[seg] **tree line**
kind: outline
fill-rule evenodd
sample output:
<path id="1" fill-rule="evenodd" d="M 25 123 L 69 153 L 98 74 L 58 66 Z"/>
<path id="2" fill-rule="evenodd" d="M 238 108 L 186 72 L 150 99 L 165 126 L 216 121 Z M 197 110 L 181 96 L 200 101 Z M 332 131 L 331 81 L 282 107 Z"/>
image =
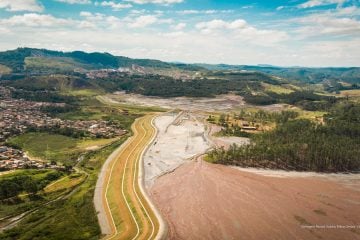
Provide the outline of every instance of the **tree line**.
<path id="1" fill-rule="evenodd" d="M 227 150 L 221 148 L 211 151 L 208 155 L 208 159 L 217 163 L 247 167 L 256 167 L 291 170 L 306 171 L 331 172 L 337 172 L 360 171 L 360 104 L 347 103 L 335 107 L 329 114 L 324 117 L 324 124 L 317 123 L 303 119 L 291 120 L 278 124 L 276 128 L 272 131 L 254 135 L 251 138 L 251 145 L 239 146 L 233 145 Z"/>

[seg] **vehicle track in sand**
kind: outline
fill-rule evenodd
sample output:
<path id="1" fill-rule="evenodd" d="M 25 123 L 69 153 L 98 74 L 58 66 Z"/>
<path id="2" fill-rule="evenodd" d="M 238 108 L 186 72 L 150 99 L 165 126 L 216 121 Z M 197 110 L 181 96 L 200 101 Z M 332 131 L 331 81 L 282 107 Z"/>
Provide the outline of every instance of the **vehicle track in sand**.
<path id="1" fill-rule="evenodd" d="M 112 160 L 105 177 L 103 192 L 103 202 L 107 219 L 111 226 L 111 234 L 106 235 L 104 239 L 152 239 L 159 238 L 159 232 L 160 226 L 158 218 L 154 211 L 153 206 L 148 201 L 146 194 L 139 184 L 142 184 L 140 164 L 143 164 L 141 158 L 144 151 L 155 135 L 156 130 L 151 123 L 155 115 L 147 115 L 136 120 L 132 127 L 134 134 L 125 144 L 116 156 Z"/>

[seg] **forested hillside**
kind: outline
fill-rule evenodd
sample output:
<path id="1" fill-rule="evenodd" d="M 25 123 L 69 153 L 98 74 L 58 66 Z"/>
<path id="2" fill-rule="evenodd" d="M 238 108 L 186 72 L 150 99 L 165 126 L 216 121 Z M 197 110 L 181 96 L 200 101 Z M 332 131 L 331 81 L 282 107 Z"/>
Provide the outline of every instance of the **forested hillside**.
<path id="1" fill-rule="evenodd" d="M 258 66 L 236 65 L 230 65 L 222 64 L 216 65 L 202 64 L 198 64 L 198 66 L 204 67 L 210 70 L 227 71 L 254 71 L 269 74 L 283 78 L 291 80 L 299 81 L 307 83 L 320 83 L 324 81 L 329 81 L 333 80 L 360 84 L 360 67 L 340 68 L 317 68 L 295 67 L 288 67 L 266 66 Z"/>
<path id="2" fill-rule="evenodd" d="M 352 103 L 342 103 L 332 109 L 324 118 L 324 124 L 313 122 L 309 120 L 290 120 L 279 124 L 273 131 L 265 132 L 261 134 L 252 136 L 252 144 L 245 146 L 231 146 L 229 150 L 219 149 L 214 150 L 208 154 L 208 159 L 214 162 L 245 167 L 261 167 L 265 168 L 307 171 L 335 172 L 344 171 L 360 171 L 360 105 Z"/>
<path id="3" fill-rule="evenodd" d="M 134 64 L 144 67 L 159 68 L 171 68 L 195 71 L 202 70 L 204 69 L 198 66 L 185 64 L 178 64 L 163 62 L 158 60 L 146 59 L 133 59 L 121 56 L 115 56 L 108 53 L 100 53 L 96 52 L 92 53 L 88 53 L 80 51 L 69 52 L 53 51 L 44 49 L 24 48 L 17 48 L 19 49 L 2 52 L 0 52 L 0 64 L 9 67 L 14 72 L 27 72 L 26 63 L 26 59 L 30 57 L 30 60 L 48 59 L 48 60 L 58 64 L 70 62 L 73 66 L 72 71 L 76 68 L 81 67 L 88 70 L 93 69 L 111 68 L 130 67 Z"/>

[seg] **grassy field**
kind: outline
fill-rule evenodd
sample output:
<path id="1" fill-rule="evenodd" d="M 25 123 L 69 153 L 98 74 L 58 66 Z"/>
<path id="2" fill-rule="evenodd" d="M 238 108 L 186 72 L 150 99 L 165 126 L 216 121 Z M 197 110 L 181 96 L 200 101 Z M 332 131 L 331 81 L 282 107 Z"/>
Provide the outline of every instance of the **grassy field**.
<path id="1" fill-rule="evenodd" d="M 79 155 L 87 150 L 95 149 L 108 144 L 112 142 L 117 140 L 116 138 L 108 139 L 77 139 L 61 135 L 37 132 L 32 132 L 8 139 L 8 143 L 18 147 L 22 149 L 28 153 L 31 158 L 35 158 L 40 159 L 46 161 L 54 161 L 70 165 L 74 165 Z"/>
<path id="2" fill-rule="evenodd" d="M 353 90 L 349 90 L 341 91 L 340 96 L 345 97 L 360 97 L 360 89 L 355 89 Z"/>
<path id="3" fill-rule="evenodd" d="M 84 181 L 86 177 L 86 175 L 81 173 L 75 173 L 64 177 L 45 187 L 44 192 L 47 193 L 62 191 L 66 189 L 74 187 Z"/>
<path id="4" fill-rule="evenodd" d="M 21 240 L 30 239 L 52 239 L 57 240 L 70 239 L 99 239 L 101 234 L 93 204 L 93 195 L 98 173 L 107 156 L 128 138 L 124 136 L 122 139 L 100 150 L 86 154 L 84 160 L 79 166 L 80 169 L 88 174 L 88 177 L 77 187 L 75 191 L 66 198 L 58 200 L 41 208 L 35 213 L 28 216 L 16 227 L 0 234 L 0 239 L 17 239 Z M 71 180 L 70 177 L 62 180 L 57 183 L 53 188 L 59 188 L 69 182 L 77 180 Z"/>
<path id="5" fill-rule="evenodd" d="M 99 90 L 95 89 L 80 89 L 76 90 L 72 89 L 74 90 L 69 90 L 61 92 L 64 93 L 62 94 L 78 97 L 93 97 L 103 93 Z"/>
<path id="6" fill-rule="evenodd" d="M 72 71 L 76 68 L 89 68 L 89 66 L 85 64 L 81 64 L 77 62 L 70 58 L 62 57 L 50 58 L 46 57 L 29 57 L 25 58 L 25 64 L 27 69 L 49 70 L 50 69 L 62 71 L 66 72 L 67 71 Z"/>
<path id="7" fill-rule="evenodd" d="M 1 65 L 0 63 L 0 74 L 7 74 L 11 73 L 12 70 L 8 67 L 4 65 Z"/>
<path id="8" fill-rule="evenodd" d="M 280 94 L 288 94 L 294 92 L 294 90 L 289 87 L 284 86 L 280 85 L 275 85 L 264 83 L 262 83 L 262 85 L 265 89 L 265 91 L 268 91 Z"/>

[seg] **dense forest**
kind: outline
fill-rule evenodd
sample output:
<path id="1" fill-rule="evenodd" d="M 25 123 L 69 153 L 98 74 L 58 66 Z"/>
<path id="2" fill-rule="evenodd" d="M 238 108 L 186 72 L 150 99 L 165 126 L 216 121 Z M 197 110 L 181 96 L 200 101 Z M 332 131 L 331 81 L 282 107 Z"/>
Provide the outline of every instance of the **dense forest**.
<path id="1" fill-rule="evenodd" d="M 211 79 L 201 79 L 189 81 L 178 80 L 170 77 L 155 75 L 114 75 L 107 78 L 99 79 L 96 80 L 96 84 L 104 89 L 109 91 L 124 90 L 131 93 L 136 93 L 149 96 L 170 97 L 178 97 L 182 96 L 193 97 L 212 97 L 216 95 L 229 93 L 230 92 L 239 92 L 246 88 L 255 89 L 261 89 L 261 85 L 259 80 L 255 81 L 249 80 L 255 77 L 247 74 L 235 80 L 231 80 L 223 79 L 225 80 Z"/>
<path id="2" fill-rule="evenodd" d="M 324 118 L 324 124 L 317 123 L 302 119 L 290 120 L 279 123 L 273 131 L 263 133 L 252 136 L 250 145 L 242 146 L 233 145 L 227 151 L 222 148 L 211 151 L 207 157 L 211 161 L 223 164 L 235 165 L 245 167 L 257 167 L 304 171 L 335 172 L 343 171 L 344 172 L 360 170 L 360 104 L 346 103 L 334 107 Z"/>

